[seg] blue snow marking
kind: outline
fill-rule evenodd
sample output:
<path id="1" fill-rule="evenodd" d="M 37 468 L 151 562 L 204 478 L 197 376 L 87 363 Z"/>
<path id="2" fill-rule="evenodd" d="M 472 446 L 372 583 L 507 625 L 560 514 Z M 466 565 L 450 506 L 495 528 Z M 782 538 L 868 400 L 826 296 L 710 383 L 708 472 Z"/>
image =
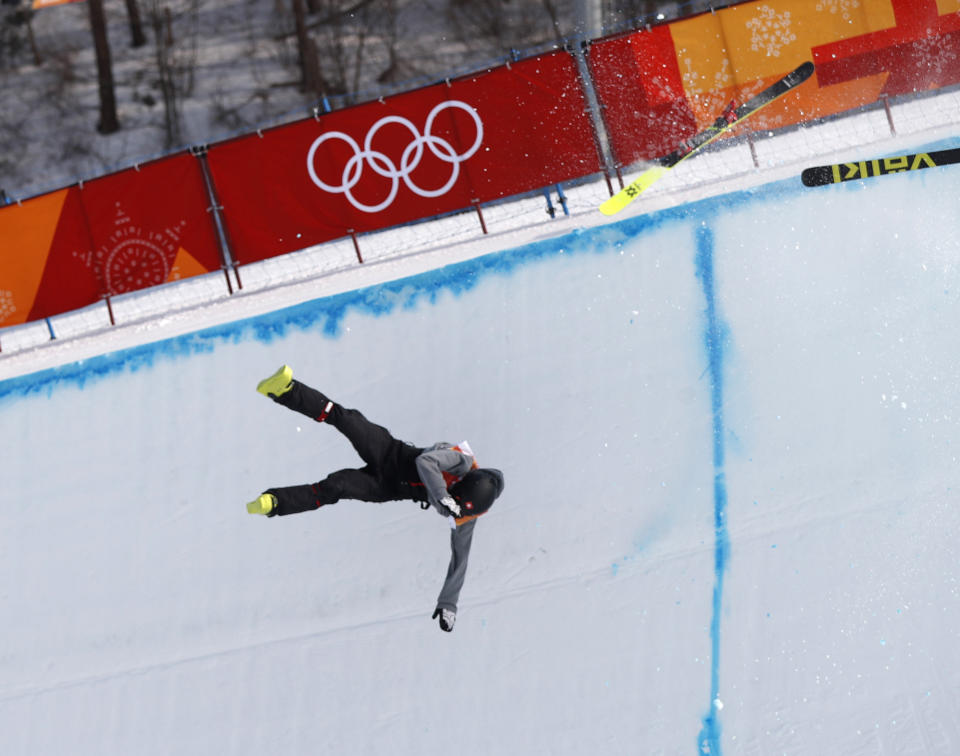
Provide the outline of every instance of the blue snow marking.
<path id="1" fill-rule="evenodd" d="M 698 747 L 701 753 L 717 756 L 721 755 L 721 726 L 719 720 L 719 709 L 715 703 L 719 698 L 720 627 L 722 611 L 724 580 L 729 550 L 729 543 L 726 522 L 727 492 L 725 474 L 725 432 L 723 410 L 723 374 L 725 346 L 729 332 L 717 313 L 714 268 L 714 234 L 705 220 L 696 230 L 696 274 L 701 283 L 706 303 L 704 341 L 711 387 L 712 430 L 713 435 L 714 503 L 715 546 L 714 554 L 715 582 L 713 592 L 712 618 L 710 627 L 711 645 L 711 684 L 709 709 L 698 737 Z"/>

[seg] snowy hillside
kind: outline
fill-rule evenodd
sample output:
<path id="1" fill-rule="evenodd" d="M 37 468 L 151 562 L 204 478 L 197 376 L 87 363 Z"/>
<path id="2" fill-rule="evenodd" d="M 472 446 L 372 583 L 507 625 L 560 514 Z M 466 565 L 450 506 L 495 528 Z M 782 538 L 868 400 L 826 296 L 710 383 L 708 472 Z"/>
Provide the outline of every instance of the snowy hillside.
<path id="1" fill-rule="evenodd" d="M 678 206 L 668 187 L 619 221 L 605 225 L 593 213 L 415 257 L 189 312 L 144 332 L 123 332 L 6 358 L 0 393 L 2 508 L 0 515 L 0 613 L 12 621 L 0 660 L 0 747 L 10 754 L 329 753 L 392 754 L 955 753 L 959 748 L 958 567 L 957 386 L 958 241 L 953 222 L 960 171 L 942 168 L 813 190 L 800 186 L 796 167 L 769 159 L 771 167 L 726 189 Z M 255 383 L 286 361 L 302 378 L 417 444 L 468 438 L 482 463 L 505 471 L 505 496 L 479 521 L 456 629 L 447 636 L 429 619 L 449 560 L 447 522 L 409 503 L 345 504 L 271 520 L 246 514 L 243 504 L 268 486 L 314 481 L 357 460 L 342 437 L 257 395 Z M 841 156 L 863 158 L 959 144 L 949 129 L 866 148 L 837 147 Z M 694 172 L 734 159 L 730 151 L 704 157 Z M 864 122 L 854 120 L 842 132 L 853 141 Z"/>

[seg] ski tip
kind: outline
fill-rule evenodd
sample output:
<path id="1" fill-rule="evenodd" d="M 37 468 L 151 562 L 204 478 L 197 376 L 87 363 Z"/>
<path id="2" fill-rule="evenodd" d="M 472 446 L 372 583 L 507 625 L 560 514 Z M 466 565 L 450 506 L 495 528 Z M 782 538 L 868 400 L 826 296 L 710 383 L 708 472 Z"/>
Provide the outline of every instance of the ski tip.
<path id="1" fill-rule="evenodd" d="M 786 78 L 790 83 L 790 87 L 792 88 L 804 82 L 811 77 L 815 70 L 815 64 L 811 61 L 806 61 L 793 70 Z"/>
<path id="2" fill-rule="evenodd" d="M 612 216 L 616 214 L 625 207 L 624 203 L 617 201 L 617 196 L 615 195 L 600 205 L 599 209 L 601 213 L 607 216 Z"/>
<path id="3" fill-rule="evenodd" d="M 817 166 L 819 167 L 808 168 L 802 171 L 801 176 L 801 180 L 804 185 L 810 187 L 822 186 L 827 184 L 834 183 L 831 170 L 829 166 Z"/>

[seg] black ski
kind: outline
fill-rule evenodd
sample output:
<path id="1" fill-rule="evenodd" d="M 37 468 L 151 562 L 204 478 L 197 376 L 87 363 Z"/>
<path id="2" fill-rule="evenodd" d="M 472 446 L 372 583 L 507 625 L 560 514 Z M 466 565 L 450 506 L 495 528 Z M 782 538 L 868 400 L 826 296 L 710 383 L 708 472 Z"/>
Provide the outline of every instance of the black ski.
<path id="1" fill-rule="evenodd" d="M 960 147 L 945 150 L 920 153 L 820 166 L 805 169 L 800 176 L 804 185 L 813 187 L 895 173 L 917 170 L 951 164 L 960 163 Z"/>
<path id="2" fill-rule="evenodd" d="M 752 115 L 757 111 L 785 94 L 808 79 L 815 70 L 814 63 L 807 61 L 776 82 L 752 97 L 738 107 L 725 111 L 712 125 L 687 140 L 675 151 L 661 158 L 656 162 L 666 167 L 672 167 L 707 144 L 737 123 Z"/>

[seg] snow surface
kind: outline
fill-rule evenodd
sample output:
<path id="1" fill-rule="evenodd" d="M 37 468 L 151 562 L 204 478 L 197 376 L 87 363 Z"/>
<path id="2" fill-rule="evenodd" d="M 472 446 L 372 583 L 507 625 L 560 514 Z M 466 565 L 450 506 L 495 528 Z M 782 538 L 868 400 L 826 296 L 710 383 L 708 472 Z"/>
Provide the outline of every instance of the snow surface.
<path id="1" fill-rule="evenodd" d="M 0 571 L 0 615 L 7 621 L 0 658 L 0 751 L 6 754 L 664 754 L 955 753 L 960 751 L 960 598 L 957 386 L 960 381 L 960 240 L 956 221 L 960 168 L 933 169 L 816 189 L 801 187 L 796 166 L 761 154 L 761 168 L 715 192 L 677 173 L 612 224 L 593 212 L 468 243 L 454 241 L 309 281 L 279 283 L 125 327 L 2 354 L 0 390 Z M 482 463 L 505 471 L 505 494 L 479 523 L 455 631 L 442 634 L 430 617 L 449 559 L 447 522 L 412 503 L 345 503 L 285 519 L 247 516 L 243 505 L 267 486 L 309 482 L 358 460 L 342 437 L 257 395 L 255 383 L 286 361 L 300 377 L 415 443 L 468 438 Z M 960 145 L 954 127 L 854 149 L 835 143 L 844 158 Z M 690 160 L 690 172 L 722 171 L 744 146 Z"/>

